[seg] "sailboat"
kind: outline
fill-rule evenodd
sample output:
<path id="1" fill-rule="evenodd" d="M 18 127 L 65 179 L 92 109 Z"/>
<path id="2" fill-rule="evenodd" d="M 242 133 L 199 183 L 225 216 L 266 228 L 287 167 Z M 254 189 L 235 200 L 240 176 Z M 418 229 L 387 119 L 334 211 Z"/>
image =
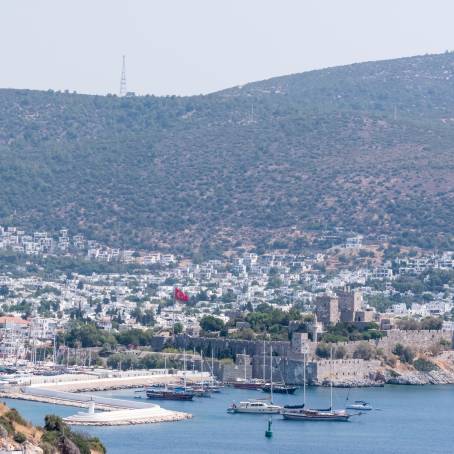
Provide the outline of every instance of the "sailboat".
<path id="1" fill-rule="evenodd" d="M 211 392 L 210 390 L 203 380 L 202 381 L 202 382 L 198 384 L 194 385 L 189 388 L 194 394 L 197 397 L 211 397 Z M 200 354 L 201 362 L 201 374 L 203 378 L 203 371 L 204 373 L 203 367 L 204 367 L 203 363 L 204 361 L 203 357 L 203 353 L 202 350 Z"/>
<path id="2" fill-rule="evenodd" d="M 248 379 L 247 376 L 247 365 L 245 360 L 244 363 L 244 378 L 239 378 L 234 382 L 232 384 L 233 387 L 239 389 L 256 390 L 260 390 L 265 383 L 264 379 Z M 246 350 L 244 350 L 244 355 L 246 355 Z"/>
<path id="3" fill-rule="evenodd" d="M 281 370 L 278 365 L 278 370 L 281 375 L 282 382 L 275 382 L 272 384 L 274 393 L 285 394 L 294 394 L 298 388 L 295 386 L 288 385 L 284 382 Z M 271 383 L 266 383 L 262 386 L 261 390 L 267 393 L 270 393 L 271 389 Z M 263 378 L 265 381 L 265 340 L 264 343 L 263 374 Z"/>
<path id="4" fill-rule="evenodd" d="M 184 349 L 184 354 L 183 358 L 184 364 L 184 387 L 182 388 L 180 387 L 170 386 L 166 383 L 162 386 L 149 386 L 146 390 L 146 396 L 148 399 L 165 400 L 181 400 L 188 401 L 193 399 L 194 393 L 187 389 L 186 382 L 186 352 Z M 166 362 L 166 356 L 165 359 Z"/>
<path id="5" fill-rule="evenodd" d="M 265 414 L 279 414 L 283 407 L 273 404 L 273 383 L 272 350 L 272 346 L 270 343 L 270 399 L 268 403 L 266 400 L 258 399 L 253 399 L 246 401 L 242 401 L 237 404 L 234 403 L 226 410 L 230 413 L 242 413 Z"/>
<path id="6" fill-rule="evenodd" d="M 327 409 L 312 409 L 306 407 L 306 353 L 303 353 L 303 360 L 304 369 L 303 376 L 303 405 L 289 406 L 284 407 L 281 413 L 284 419 L 289 420 L 312 421 L 348 421 L 351 416 L 346 410 L 333 410 L 333 385 L 332 374 L 331 372 L 330 389 L 330 407 Z M 332 366 L 332 351 L 331 353 L 331 368 Z"/>

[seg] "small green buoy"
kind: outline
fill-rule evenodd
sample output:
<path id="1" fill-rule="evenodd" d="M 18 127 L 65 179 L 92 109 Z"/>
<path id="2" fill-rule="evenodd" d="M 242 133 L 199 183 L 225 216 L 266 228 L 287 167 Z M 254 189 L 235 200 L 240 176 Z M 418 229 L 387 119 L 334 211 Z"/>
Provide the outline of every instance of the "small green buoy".
<path id="1" fill-rule="evenodd" d="M 271 417 L 268 421 L 268 428 L 265 432 L 265 437 L 270 438 L 271 438 L 273 433 L 272 432 L 272 421 Z"/>

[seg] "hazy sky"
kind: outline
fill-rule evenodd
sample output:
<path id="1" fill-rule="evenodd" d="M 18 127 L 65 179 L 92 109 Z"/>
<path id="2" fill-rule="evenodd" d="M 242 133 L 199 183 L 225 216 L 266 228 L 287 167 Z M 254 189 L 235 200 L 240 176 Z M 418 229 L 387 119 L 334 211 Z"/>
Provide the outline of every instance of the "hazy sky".
<path id="1" fill-rule="evenodd" d="M 118 93 L 122 54 L 126 54 L 128 89 L 141 94 L 199 94 L 269 77 L 356 62 L 454 50 L 454 0 L 127 0 L 0 0 L 0 43 L 1 48 L 0 87 L 76 90 L 83 93 Z"/>

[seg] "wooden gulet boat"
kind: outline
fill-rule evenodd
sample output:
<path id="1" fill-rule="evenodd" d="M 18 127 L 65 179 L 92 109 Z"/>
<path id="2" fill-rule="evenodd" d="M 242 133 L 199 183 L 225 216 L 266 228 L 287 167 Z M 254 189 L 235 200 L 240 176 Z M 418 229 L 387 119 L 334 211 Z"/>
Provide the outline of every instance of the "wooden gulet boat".
<path id="1" fill-rule="evenodd" d="M 284 419 L 288 420 L 311 421 L 348 421 L 352 415 L 343 409 L 339 410 L 333 410 L 333 387 L 332 372 L 331 370 L 330 391 L 330 405 L 329 409 L 316 409 L 306 408 L 306 353 L 304 353 L 303 360 L 304 367 L 303 378 L 304 383 L 303 386 L 303 397 L 304 395 L 303 406 L 284 407 L 281 413 Z M 332 359 L 332 350 L 331 352 L 331 361 Z M 332 361 L 331 366 L 332 368 Z"/>

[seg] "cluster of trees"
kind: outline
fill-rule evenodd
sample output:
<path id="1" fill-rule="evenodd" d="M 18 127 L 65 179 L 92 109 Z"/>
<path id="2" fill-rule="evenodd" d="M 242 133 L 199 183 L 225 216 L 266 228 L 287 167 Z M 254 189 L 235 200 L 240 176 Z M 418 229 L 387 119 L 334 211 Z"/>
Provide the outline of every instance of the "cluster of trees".
<path id="1" fill-rule="evenodd" d="M 404 318 L 397 321 L 397 328 L 404 330 L 440 330 L 443 324 L 443 320 L 438 317 L 425 317 L 419 321 L 412 318 Z"/>
<path id="2" fill-rule="evenodd" d="M 321 336 L 321 340 L 325 342 L 341 342 L 363 340 L 378 339 L 384 336 L 384 332 L 380 331 L 378 325 L 373 322 L 362 324 L 344 322 L 340 322 L 335 325 L 329 326 L 326 332 Z"/>
<path id="3" fill-rule="evenodd" d="M 131 329 L 119 332 L 109 332 L 98 328 L 94 322 L 80 321 L 75 321 L 70 323 L 65 332 L 58 335 L 57 340 L 59 345 L 65 345 L 72 348 L 104 347 L 107 352 L 119 345 L 128 346 L 132 345 L 137 346 L 145 346 L 150 345 L 151 339 L 154 334 L 152 330 Z"/>
<path id="4" fill-rule="evenodd" d="M 139 356 L 131 353 L 113 353 L 107 360 L 108 367 L 115 369 L 127 370 L 132 369 L 150 369 L 167 367 L 168 368 L 177 368 L 181 366 L 181 361 L 175 359 L 174 355 L 168 357 L 165 361 L 163 356 L 151 353 Z"/>
<path id="5" fill-rule="evenodd" d="M 331 354 L 334 359 L 341 359 L 345 358 L 347 354 L 346 350 L 344 346 L 324 342 L 320 342 L 317 346 L 316 351 L 316 355 L 320 358 L 327 359 L 331 358 Z M 366 342 L 362 342 L 357 345 L 353 353 L 353 358 L 368 360 L 373 359 L 376 355 L 376 350 L 371 345 Z"/>
<path id="6" fill-rule="evenodd" d="M 400 276 L 392 282 L 393 287 L 398 291 L 402 293 L 409 291 L 417 295 L 422 295 L 426 292 L 436 293 L 445 291 L 445 285 L 450 285 L 454 284 L 454 270 L 429 270 L 417 275 Z"/>
<path id="7" fill-rule="evenodd" d="M 131 312 L 131 316 L 135 318 L 137 322 L 138 323 L 144 326 L 153 326 L 155 323 L 154 312 L 152 309 L 148 309 L 144 310 L 139 306 L 141 305 L 137 305 L 137 307 Z"/>
<path id="8" fill-rule="evenodd" d="M 289 334 L 288 327 L 291 320 L 301 320 L 301 314 L 298 309 L 294 308 L 287 312 L 263 302 L 254 309 L 249 303 L 246 315 L 233 319 L 226 323 L 218 317 L 211 315 L 206 315 L 199 321 L 204 334 L 209 334 L 215 332 L 219 332 L 221 336 L 228 336 L 233 338 L 251 340 L 258 336 L 262 337 L 266 335 L 275 340 L 288 340 Z M 243 327 L 229 334 L 228 330 L 236 327 L 237 322 L 246 322 L 250 327 Z"/>
<path id="9" fill-rule="evenodd" d="M 210 333 L 211 332 L 220 332 L 222 331 L 224 335 L 225 324 L 223 320 L 217 317 L 210 315 L 206 315 L 202 317 L 200 321 L 200 325 L 203 331 Z"/>
<path id="10" fill-rule="evenodd" d="M 316 350 L 316 354 L 319 358 L 326 359 L 331 358 L 331 354 L 334 359 L 342 359 L 346 356 L 346 351 L 345 347 L 330 344 L 323 342 L 317 344 Z"/>
<path id="11" fill-rule="evenodd" d="M 288 327 L 291 320 L 301 320 L 301 313 L 294 307 L 287 312 L 262 302 L 262 304 L 258 305 L 254 311 L 247 314 L 244 320 L 249 323 L 254 333 L 261 334 L 268 334 L 275 338 L 288 339 Z"/>
<path id="12" fill-rule="evenodd" d="M 413 361 L 415 357 L 415 353 L 414 352 L 410 347 L 397 343 L 393 349 L 392 353 L 399 357 L 399 358 L 402 362 L 411 364 Z"/>

